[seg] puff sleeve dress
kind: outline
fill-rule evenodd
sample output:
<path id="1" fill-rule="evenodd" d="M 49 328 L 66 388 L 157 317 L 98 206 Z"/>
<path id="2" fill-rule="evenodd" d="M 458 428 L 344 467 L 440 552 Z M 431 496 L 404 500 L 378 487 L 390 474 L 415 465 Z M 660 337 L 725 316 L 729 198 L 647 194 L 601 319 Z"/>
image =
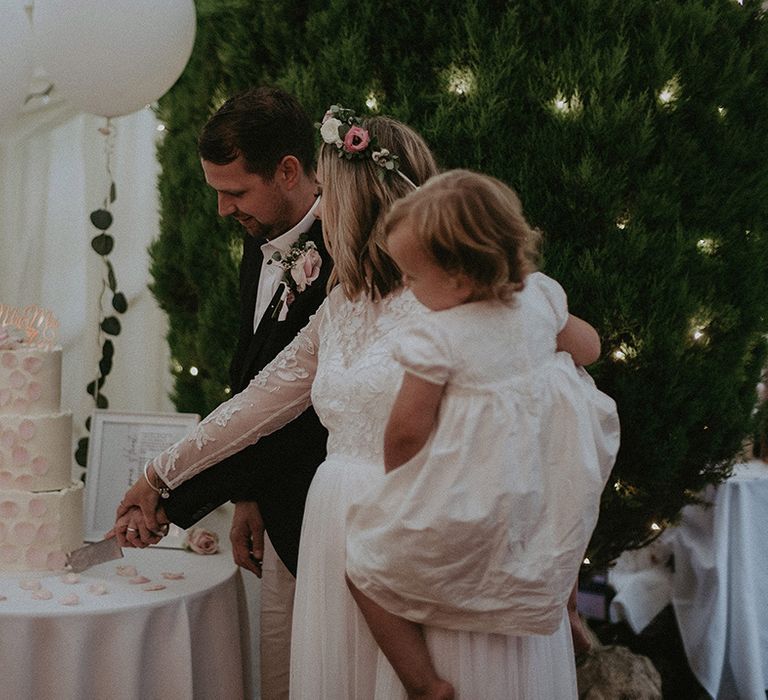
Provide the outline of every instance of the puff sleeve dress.
<path id="1" fill-rule="evenodd" d="M 568 312 L 565 294 L 555 280 L 534 272 L 513 304 L 478 302 L 424 315 L 404 333 L 394 354 L 406 371 L 446 387 L 435 431 L 420 453 L 373 486 L 350 508 L 347 536 L 347 573 L 358 588 L 391 613 L 425 624 L 451 630 L 481 631 L 506 635 L 549 635 L 562 624 L 563 611 L 598 516 L 600 496 L 614 462 L 619 444 L 619 425 L 614 401 L 598 390 L 587 372 L 573 364 L 570 354 L 556 351 L 556 336 L 566 323 Z"/>

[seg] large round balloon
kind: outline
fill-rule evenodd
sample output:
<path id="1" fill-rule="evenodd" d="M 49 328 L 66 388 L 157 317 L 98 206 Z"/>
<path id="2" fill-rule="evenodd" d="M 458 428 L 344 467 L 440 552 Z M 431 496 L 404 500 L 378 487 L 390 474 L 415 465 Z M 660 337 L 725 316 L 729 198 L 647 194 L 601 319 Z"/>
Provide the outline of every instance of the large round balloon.
<path id="1" fill-rule="evenodd" d="M 25 11 L 23 0 L 3 3 L 2 16 L 0 23 L 0 127 L 14 118 L 21 110 L 32 80 L 33 68 L 30 21 Z"/>
<path id="2" fill-rule="evenodd" d="M 56 91 L 75 107 L 89 113 L 109 117 L 131 113 L 158 99 L 172 86 L 184 69 L 193 48 L 196 25 L 194 0 L 35 0 L 33 22 L 37 57 L 55 85 Z"/>

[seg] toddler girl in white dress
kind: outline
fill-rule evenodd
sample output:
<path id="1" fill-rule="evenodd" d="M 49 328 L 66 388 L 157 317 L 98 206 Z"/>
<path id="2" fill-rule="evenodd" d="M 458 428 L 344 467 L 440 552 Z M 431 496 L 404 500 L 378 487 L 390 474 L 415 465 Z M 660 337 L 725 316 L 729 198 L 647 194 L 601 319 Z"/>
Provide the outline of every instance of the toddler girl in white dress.
<path id="1" fill-rule="evenodd" d="M 347 537 L 347 571 L 350 588 L 376 639 L 411 697 L 452 698 L 457 682 L 450 671 L 436 671 L 419 623 L 442 629 L 506 635 L 550 635 L 562 626 L 565 607 L 598 515 L 600 496 L 618 451 L 619 429 L 614 401 L 598 391 L 588 374 L 573 363 L 588 350 L 592 327 L 568 313 L 566 295 L 555 281 L 532 269 L 539 235 L 525 222 L 518 196 L 498 180 L 467 171 L 452 171 L 436 177 L 394 205 L 386 222 L 388 250 L 416 298 L 431 310 L 403 331 L 395 355 L 406 371 L 383 438 L 386 477 L 365 493 L 349 511 Z"/>

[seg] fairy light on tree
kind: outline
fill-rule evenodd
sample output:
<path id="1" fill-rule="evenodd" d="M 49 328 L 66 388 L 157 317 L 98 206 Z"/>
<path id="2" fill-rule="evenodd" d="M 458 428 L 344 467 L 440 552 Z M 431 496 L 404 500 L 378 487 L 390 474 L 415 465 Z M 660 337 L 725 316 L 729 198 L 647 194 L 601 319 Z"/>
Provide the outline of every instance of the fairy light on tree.
<path id="1" fill-rule="evenodd" d="M 472 71 L 466 67 L 461 67 L 453 65 L 447 70 L 447 87 L 448 91 L 461 96 L 467 95 L 473 91 L 475 84 L 475 77 Z"/>
<path id="2" fill-rule="evenodd" d="M 563 117 L 574 116 L 581 114 L 583 108 L 578 89 L 569 96 L 567 96 L 562 92 L 558 92 L 556 96 L 551 100 L 550 105 L 552 111 L 556 114 Z"/>
<path id="3" fill-rule="evenodd" d="M 663 107 L 670 108 L 674 107 L 681 93 L 681 89 L 678 76 L 674 75 L 671 79 L 666 82 L 659 92 L 657 97 L 658 101 Z"/>

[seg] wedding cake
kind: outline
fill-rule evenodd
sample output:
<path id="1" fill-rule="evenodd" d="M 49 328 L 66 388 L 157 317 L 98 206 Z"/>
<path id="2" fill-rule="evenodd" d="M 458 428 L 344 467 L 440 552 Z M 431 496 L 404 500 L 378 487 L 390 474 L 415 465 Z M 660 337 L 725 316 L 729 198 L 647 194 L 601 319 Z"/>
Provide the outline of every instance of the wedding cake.
<path id="1" fill-rule="evenodd" d="M 39 329 L 41 310 L 31 307 L 21 312 L 0 305 L 0 571 L 58 570 L 64 567 L 66 553 L 83 544 L 83 482 L 72 482 L 71 469 L 72 441 L 72 414 L 60 410 L 62 348 L 49 346 L 30 322 L 34 318 Z"/>

